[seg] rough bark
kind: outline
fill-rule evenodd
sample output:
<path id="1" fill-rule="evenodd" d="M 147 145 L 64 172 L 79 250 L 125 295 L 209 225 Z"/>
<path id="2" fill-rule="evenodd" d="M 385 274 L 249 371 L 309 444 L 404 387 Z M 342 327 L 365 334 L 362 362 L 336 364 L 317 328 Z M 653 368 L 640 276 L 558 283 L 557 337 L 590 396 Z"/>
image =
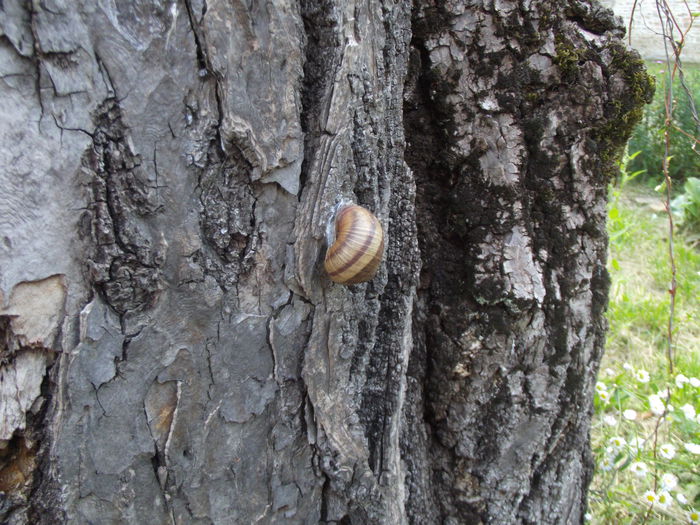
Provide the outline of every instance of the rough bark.
<path id="1" fill-rule="evenodd" d="M 411 358 L 404 444 L 405 456 L 410 457 L 409 480 L 416 480 L 416 497 L 409 499 L 408 515 L 425 517 L 426 521 L 514 523 L 581 523 L 592 466 L 588 445 L 593 385 L 604 342 L 608 279 L 606 271 L 605 194 L 614 159 L 652 88 L 640 62 L 627 54 L 615 37 L 621 37 L 608 13 L 593 13 L 584 2 L 571 2 L 554 13 L 550 1 L 488 3 L 467 6 L 458 2 L 423 6 L 414 11 L 412 52 L 405 110 L 406 157 L 415 174 L 422 269 L 414 324 L 415 344 Z"/>
<path id="2" fill-rule="evenodd" d="M 638 59 L 625 50 L 609 13 L 583 1 L 408 2 L 317 0 L 258 2 L 189 0 L 118 2 L 4 0 L 0 5 L 0 241 L 0 520 L 13 523 L 575 523 L 582 520 L 591 468 L 588 437 L 594 376 L 603 346 L 606 293 L 605 189 L 616 157 L 651 88 Z M 386 261 L 372 282 L 348 287 L 332 283 L 322 272 L 326 230 L 335 205 L 346 198 L 372 209 L 386 227 Z"/>

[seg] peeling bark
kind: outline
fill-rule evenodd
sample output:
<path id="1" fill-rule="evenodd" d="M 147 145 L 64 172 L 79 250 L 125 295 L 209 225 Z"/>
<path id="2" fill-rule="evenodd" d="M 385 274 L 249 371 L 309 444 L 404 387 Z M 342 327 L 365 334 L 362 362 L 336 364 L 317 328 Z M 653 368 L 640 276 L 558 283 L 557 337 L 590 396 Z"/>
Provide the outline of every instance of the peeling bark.
<path id="1" fill-rule="evenodd" d="M 388 2 L 291 1 L 45 2 L 6 0 L 0 6 L 0 165 L 0 405 L 0 520 L 12 523 L 579 523 L 592 470 L 588 438 L 593 381 L 604 344 L 606 292 L 605 188 L 621 148 L 652 89 L 640 61 L 620 44 L 622 33 L 609 13 L 588 1 Z M 326 228 L 339 201 L 352 200 L 372 210 L 385 227 L 386 260 L 374 281 L 347 287 L 332 283 L 322 271 Z"/>

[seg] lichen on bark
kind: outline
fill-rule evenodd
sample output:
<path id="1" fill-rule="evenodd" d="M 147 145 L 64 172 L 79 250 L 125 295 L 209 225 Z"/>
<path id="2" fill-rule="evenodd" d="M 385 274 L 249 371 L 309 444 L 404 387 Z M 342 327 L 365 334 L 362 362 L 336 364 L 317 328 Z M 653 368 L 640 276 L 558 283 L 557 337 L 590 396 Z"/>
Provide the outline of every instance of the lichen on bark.
<path id="1" fill-rule="evenodd" d="M 587 439 L 591 412 L 591 390 L 604 342 L 608 279 L 606 269 L 606 189 L 614 164 L 653 89 L 637 55 L 621 45 L 622 31 L 586 2 L 572 2 L 562 11 L 545 1 L 521 3 L 415 4 L 412 51 L 405 109 L 408 160 L 417 181 L 417 219 L 423 264 L 413 327 L 415 344 L 411 357 L 406 415 L 411 431 L 403 434 L 411 495 L 407 511 L 414 521 L 442 519 L 448 522 L 574 523 L 582 520 L 592 465 Z"/>

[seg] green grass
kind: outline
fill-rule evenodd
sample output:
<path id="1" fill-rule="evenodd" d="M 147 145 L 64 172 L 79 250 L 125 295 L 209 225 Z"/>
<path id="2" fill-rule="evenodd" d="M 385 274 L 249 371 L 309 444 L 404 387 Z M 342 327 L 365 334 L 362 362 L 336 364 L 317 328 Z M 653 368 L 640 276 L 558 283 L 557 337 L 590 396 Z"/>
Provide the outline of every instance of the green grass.
<path id="1" fill-rule="evenodd" d="M 613 201 L 609 224 L 610 246 L 610 269 L 612 284 L 608 316 L 610 324 L 606 360 L 610 362 L 636 360 L 641 356 L 646 365 L 657 364 L 659 356 L 664 357 L 670 301 L 669 289 L 671 276 L 668 247 L 668 220 L 660 197 L 657 193 L 640 186 L 627 186 L 624 195 Z M 678 355 L 691 353 L 697 362 L 700 342 L 700 251 L 686 243 L 683 236 L 676 234 L 674 243 L 677 278 L 675 333 Z"/>
<path id="2" fill-rule="evenodd" d="M 675 257 L 677 268 L 677 283 L 674 340 L 674 372 L 670 374 L 667 357 L 667 333 L 670 299 L 669 288 L 670 278 L 668 222 L 660 196 L 648 188 L 627 183 L 624 190 L 613 192 L 609 215 L 610 255 L 608 265 L 612 280 L 608 318 L 610 327 L 595 400 L 596 413 L 593 421 L 592 441 L 597 467 L 589 496 L 590 522 L 603 524 L 648 523 L 689 523 L 689 512 L 700 507 L 700 455 L 686 448 L 686 444 L 700 444 L 700 359 L 700 251 L 681 235 L 675 236 Z M 660 417 L 658 396 L 669 388 L 669 403 L 674 409 Z M 671 502 L 666 506 L 656 503 L 651 507 L 645 499 L 647 490 Z M 664 492 L 662 478 L 663 474 L 675 476 L 676 485 Z M 673 457 L 662 457 L 661 445 L 671 444 L 677 449 Z M 649 470 L 643 475 L 634 474 L 641 464 Z M 645 440 L 641 447 L 629 446 L 637 439 Z M 619 447 L 612 445 L 619 437 L 625 441 Z M 677 379 L 678 374 L 693 379 L 695 386 L 681 377 Z"/>
<path id="3" fill-rule="evenodd" d="M 664 178 L 661 172 L 662 161 L 665 154 L 665 142 L 663 130 L 666 117 L 665 103 L 666 89 L 668 82 L 668 69 L 666 64 L 647 60 L 646 65 L 648 74 L 656 79 L 656 91 L 652 103 L 645 108 L 641 123 L 635 129 L 629 142 L 629 152 L 641 151 L 640 155 L 629 164 L 632 171 L 645 170 L 641 177 L 648 185 L 655 186 Z M 692 149 L 693 141 L 675 129 L 671 129 L 670 136 L 672 157 L 669 170 L 671 178 L 677 182 L 683 181 L 686 177 L 693 176 L 700 172 L 700 156 Z M 673 123 L 689 134 L 696 135 L 696 128 L 688 98 L 677 75 L 673 85 Z M 687 63 L 683 66 L 687 86 L 697 104 L 700 99 L 700 64 Z"/>

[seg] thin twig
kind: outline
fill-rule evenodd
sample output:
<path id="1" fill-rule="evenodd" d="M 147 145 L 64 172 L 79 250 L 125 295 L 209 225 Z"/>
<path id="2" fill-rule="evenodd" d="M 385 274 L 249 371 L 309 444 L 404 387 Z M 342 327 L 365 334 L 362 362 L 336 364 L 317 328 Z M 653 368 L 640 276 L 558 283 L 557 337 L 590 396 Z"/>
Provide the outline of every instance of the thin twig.
<path id="1" fill-rule="evenodd" d="M 668 4 L 665 0 L 655 0 L 657 12 L 661 24 L 666 60 L 666 79 L 664 135 L 664 157 L 662 161 L 662 166 L 665 185 L 665 211 L 668 218 L 668 255 L 671 272 L 669 290 L 670 300 L 666 339 L 668 368 L 669 376 L 673 376 L 674 368 L 673 337 L 675 310 L 675 303 L 677 287 L 677 272 L 674 248 L 674 223 L 671 207 L 672 181 L 670 176 L 669 165 L 671 154 L 671 143 L 670 138 L 671 130 L 677 130 L 684 134 L 689 135 L 673 123 L 674 100 L 673 95 L 673 82 L 677 74 L 690 103 L 692 112 L 696 125 L 696 130 L 700 130 L 700 122 L 697 118 L 697 112 L 690 91 L 685 83 L 683 73 L 681 57 L 687 34 L 694 22 L 691 14 L 689 26 L 685 30 L 681 29 Z M 653 442 L 652 453 L 654 461 L 654 493 L 658 488 L 658 473 L 657 454 L 659 430 L 669 411 L 669 405 L 671 394 L 671 387 L 667 386 L 663 412 L 657 419 L 653 432 Z M 647 510 L 642 520 L 643 524 L 647 523 L 653 510 L 653 503 Z M 676 30 L 680 36 L 680 40 L 675 42 L 674 35 Z M 688 4 L 684 1 L 685 6 L 689 9 Z"/>
<path id="2" fill-rule="evenodd" d="M 628 27 L 628 42 L 631 47 L 632 44 L 632 26 L 636 9 L 637 8 L 638 0 L 634 0 L 631 11 L 630 16 Z"/>

